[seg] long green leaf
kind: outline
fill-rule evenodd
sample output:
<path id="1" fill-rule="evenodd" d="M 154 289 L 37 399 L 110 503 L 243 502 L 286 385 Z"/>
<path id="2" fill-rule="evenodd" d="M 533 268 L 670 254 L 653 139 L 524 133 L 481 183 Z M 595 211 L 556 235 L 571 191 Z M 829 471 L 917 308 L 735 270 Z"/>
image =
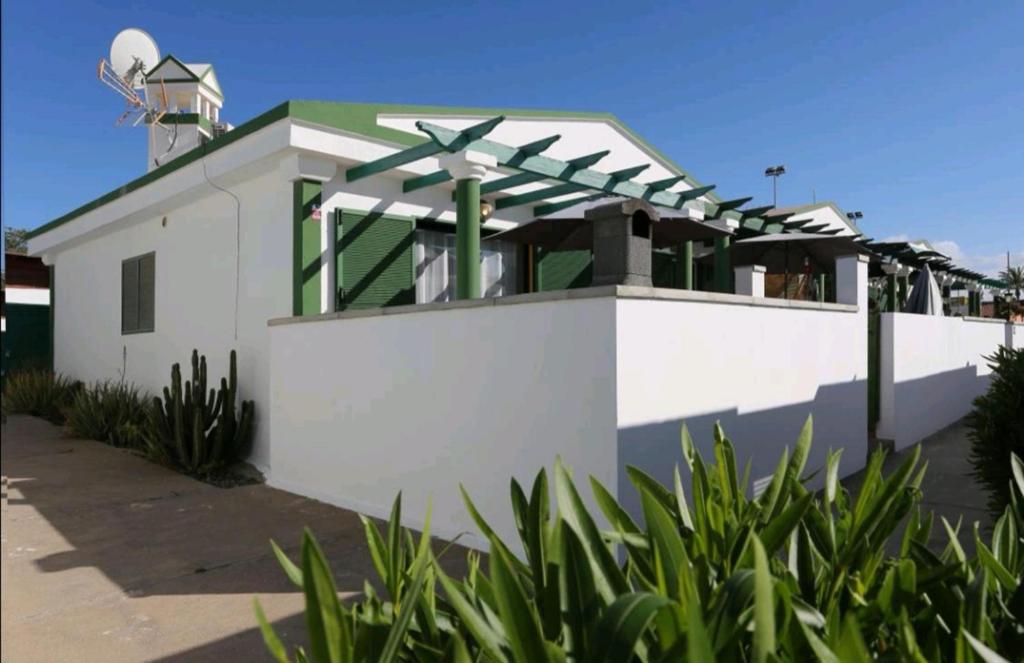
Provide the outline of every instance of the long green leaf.
<path id="1" fill-rule="evenodd" d="M 635 654 L 636 646 L 658 613 L 671 603 L 667 598 L 650 593 L 641 592 L 625 594 L 619 597 L 609 606 L 597 625 L 592 649 L 588 660 L 594 663 L 605 662 L 614 663 L 631 660 Z"/>
<path id="2" fill-rule="evenodd" d="M 300 567 L 292 562 L 278 545 L 272 539 L 270 542 L 274 554 L 289 580 L 299 588 L 303 588 L 303 580 L 302 571 Z"/>
<path id="3" fill-rule="evenodd" d="M 510 556 L 505 550 L 503 546 L 493 541 L 490 558 L 491 574 L 500 615 L 506 632 L 507 639 L 515 660 L 519 663 L 539 663 L 550 660 L 546 644 L 535 608 L 530 602 L 509 561 Z"/>
<path id="4" fill-rule="evenodd" d="M 306 580 L 305 587 L 307 627 L 309 632 L 311 651 L 316 662 L 339 663 L 345 660 L 342 654 L 350 649 L 351 643 L 345 641 L 342 610 L 337 594 L 337 590 L 326 559 L 308 528 L 304 533 L 302 550 L 303 576 Z"/>
<path id="5" fill-rule="evenodd" d="M 754 553 L 755 592 L 754 601 L 754 617 L 753 660 L 757 663 L 766 663 L 776 650 L 776 642 L 773 586 L 773 580 L 764 546 L 755 534 L 751 537 Z"/>
<path id="6" fill-rule="evenodd" d="M 412 577 L 412 584 L 404 588 L 400 604 L 395 604 L 396 618 L 392 624 L 378 660 L 382 663 L 389 663 L 398 660 L 401 646 L 411 623 L 417 605 L 422 599 L 423 586 L 430 568 L 431 551 L 430 546 L 430 537 L 431 505 L 428 501 L 424 526 L 416 556 L 411 571 Z"/>
<path id="7" fill-rule="evenodd" d="M 629 588 L 625 577 L 602 538 L 598 529 L 580 498 L 566 469 L 559 458 L 555 467 L 555 491 L 558 501 L 559 512 L 566 523 L 577 535 L 585 551 L 593 569 L 596 588 L 606 604 L 612 602 L 617 595 L 627 592 Z"/>
<path id="8" fill-rule="evenodd" d="M 266 617 L 258 600 L 254 598 L 253 603 L 256 616 L 260 627 L 264 642 L 274 658 L 278 663 L 290 663 L 284 646 Z"/>

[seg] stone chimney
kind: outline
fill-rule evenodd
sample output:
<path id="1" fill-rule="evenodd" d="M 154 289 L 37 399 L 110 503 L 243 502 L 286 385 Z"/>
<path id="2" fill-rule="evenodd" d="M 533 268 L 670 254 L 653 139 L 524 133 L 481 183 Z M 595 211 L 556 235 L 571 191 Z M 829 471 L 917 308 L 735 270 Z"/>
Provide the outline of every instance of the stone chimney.
<path id="1" fill-rule="evenodd" d="M 652 286 L 652 224 L 660 220 L 659 212 L 650 204 L 640 200 L 630 199 L 592 208 L 585 212 L 585 218 L 593 224 L 592 233 L 593 269 L 592 286 L 609 285 Z"/>

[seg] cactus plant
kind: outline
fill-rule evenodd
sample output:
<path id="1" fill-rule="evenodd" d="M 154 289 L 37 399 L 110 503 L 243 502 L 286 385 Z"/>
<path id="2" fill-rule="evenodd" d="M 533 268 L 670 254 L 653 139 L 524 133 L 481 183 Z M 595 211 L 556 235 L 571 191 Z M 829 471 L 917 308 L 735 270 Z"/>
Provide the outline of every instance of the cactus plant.
<path id="1" fill-rule="evenodd" d="M 207 389 L 207 371 L 206 358 L 194 350 L 191 357 L 191 379 L 182 384 L 181 367 L 176 362 L 171 368 L 171 386 L 163 388 L 163 398 L 155 397 L 148 442 L 151 453 L 161 459 L 176 465 L 187 473 L 206 475 L 223 469 L 236 460 L 251 437 L 254 408 L 254 401 L 241 401 L 240 409 L 236 411 L 237 389 L 237 359 L 235 350 L 230 352 L 229 377 L 220 379 L 220 390 Z"/>

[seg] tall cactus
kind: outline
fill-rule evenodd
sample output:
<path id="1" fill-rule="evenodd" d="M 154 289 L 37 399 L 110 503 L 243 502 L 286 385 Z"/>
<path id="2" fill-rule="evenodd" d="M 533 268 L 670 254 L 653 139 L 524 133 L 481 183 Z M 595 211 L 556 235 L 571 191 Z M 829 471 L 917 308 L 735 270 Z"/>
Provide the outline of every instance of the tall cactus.
<path id="1" fill-rule="evenodd" d="M 219 390 L 207 389 L 207 370 L 206 359 L 193 349 L 191 360 L 192 378 L 182 386 L 180 364 L 173 364 L 171 372 L 171 386 L 163 388 L 163 400 L 155 397 L 149 441 L 151 451 L 156 455 L 177 465 L 187 473 L 206 474 L 221 469 L 235 461 L 251 437 L 254 406 L 253 401 L 241 401 L 240 415 L 236 417 L 237 379 L 237 364 L 236 353 L 233 349 L 230 354 L 229 378 L 221 378 Z"/>

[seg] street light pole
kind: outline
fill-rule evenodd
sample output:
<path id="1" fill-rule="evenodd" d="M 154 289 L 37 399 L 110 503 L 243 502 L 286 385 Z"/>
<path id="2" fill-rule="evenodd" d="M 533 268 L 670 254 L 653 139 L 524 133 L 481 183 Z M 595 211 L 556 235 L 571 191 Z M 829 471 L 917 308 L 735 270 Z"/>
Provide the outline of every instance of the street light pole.
<path id="1" fill-rule="evenodd" d="M 786 173 L 786 169 L 785 165 L 779 165 L 767 168 L 764 173 L 766 177 L 772 177 L 773 181 L 773 207 L 777 207 L 777 183 L 778 177 Z"/>

